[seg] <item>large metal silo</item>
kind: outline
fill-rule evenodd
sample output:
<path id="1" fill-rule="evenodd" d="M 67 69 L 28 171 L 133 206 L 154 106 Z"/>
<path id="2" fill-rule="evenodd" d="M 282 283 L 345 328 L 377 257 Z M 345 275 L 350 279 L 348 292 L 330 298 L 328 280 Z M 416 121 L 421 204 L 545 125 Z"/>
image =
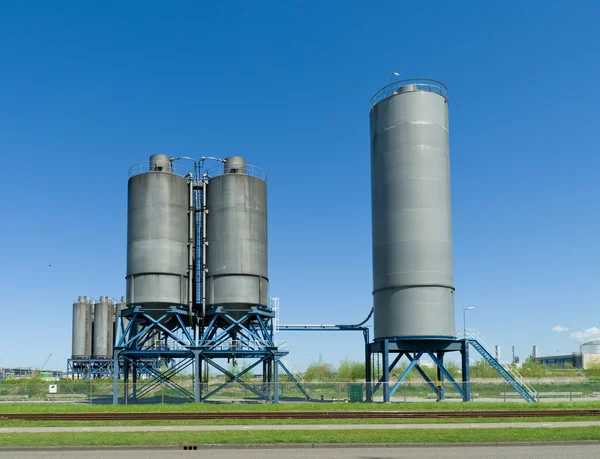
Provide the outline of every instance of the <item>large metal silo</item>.
<path id="1" fill-rule="evenodd" d="M 255 305 L 267 306 L 268 290 L 267 246 L 267 200 L 266 177 L 260 169 L 247 165 L 244 158 L 237 156 L 227 157 L 222 174 L 210 178 L 206 191 L 208 215 L 206 226 L 208 244 L 206 261 L 207 269 L 207 284 L 206 295 L 208 305 L 224 306 L 229 309 L 241 311 Z"/>
<path id="2" fill-rule="evenodd" d="M 190 236 L 190 193 L 188 178 L 177 174 L 168 155 L 157 154 L 150 157 L 149 170 L 145 167 L 131 169 L 128 185 L 127 293 L 127 304 L 143 305 L 148 308 L 188 304 L 191 265 L 188 258 L 193 235 Z"/>
<path id="3" fill-rule="evenodd" d="M 73 317 L 72 340 L 72 358 L 77 359 L 89 359 L 92 352 L 92 301 L 88 298 L 84 296 L 80 296 L 77 301 L 73 305 Z"/>
<path id="4" fill-rule="evenodd" d="M 113 348 L 114 319 L 115 309 L 114 302 L 109 298 L 105 296 L 101 296 L 98 303 L 94 305 L 93 341 L 92 357 L 101 359 L 108 358 L 112 358 Z"/>
<path id="5" fill-rule="evenodd" d="M 371 135 L 371 164 L 374 321 L 375 338 L 453 338 L 455 334 L 450 185 L 449 140 L 447 91 L 443 84 L 429 80 L 413 80 L 388 86 L 376 94 L 371 103 L 370 117 Z"/>

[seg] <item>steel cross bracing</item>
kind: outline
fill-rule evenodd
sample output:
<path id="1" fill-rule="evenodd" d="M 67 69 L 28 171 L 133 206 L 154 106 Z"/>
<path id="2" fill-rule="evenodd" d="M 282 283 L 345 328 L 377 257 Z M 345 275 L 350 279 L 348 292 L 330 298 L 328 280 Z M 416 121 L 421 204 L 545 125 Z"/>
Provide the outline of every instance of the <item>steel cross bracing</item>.
<path id="1" fill-rule="evenodd" d="M 124 395 L 119 399 L 118 373 L 114 374 L 113 404 L 117 404 L 121 401 L 134 401 L 162 385 L 168 387 L 186 399 L 195 400 L 197 396 L 172 379 L 198 360 L 193 349 L 195 342 L 189 326 L 190 317 L 187 307 L 180 305 L 164 308 L 145 308 L 141 306 L 133 306 L 122 311 L 120 319 L 121 337 L 114 349 L 113 364 L 115 368 L 119 365 L 123 367 Z M 138 385 L 138 379 L 142 374 L 150 376 L 150 380 L 144 381 L 143 387 Z M 160 369 L 160 360 L 172 365 L 165 370 Z M 195 393 L 198 383 L 197 373 L 195 374 Z M 128 382 L 131 374 L 133 385 Z"/>
<path id="2" fill-rule="evenodd" d="M 78 377 L 84 379 L 88 379 L 108 377 L 112 377 L 114 373 L 113 366 L 113 359 L 68 359 L 67 364 L 67 377 L 73 378 Z"/>
<path id="3" fill-rule="evenodd" d="M 235 310 L 212 306 L 207 311 L 208 325 L 204 328 L 198 343 L 199 353 L 199 359 L 226 376 L 229 379 L 210 392 L 200 396 L 200 401 L 204 401 L 212 397 L 233 383 L 237 383 L 261 399 L 278 403 L 279 397 L 278 370 L 283 370 L 296 385 L 304 396 L 308 397 L 306 391 L 287 368 L 281 360 L 288 352 L 279 348 L 274 339 L 274 313 L 271 308 L 262 306 L 255 306 L 248 309 Z M 215 361 L 220 358 L 232 360 L 241 359 L 256 359 L 250 365 L 239 372 L 227 369 Z M 263 365 L 263 384 L 258 387 L 244 381 L 242 377 L 261 364 Z"/>
<path id="4" fill-rule="evenodd" d="M 469 358 L 467 341 L 461 340 L 433 339 L 388 339 L 377 340 L 366 345 L 367 400 L 373 402 L 373 397 L 379 389 L 382 389 L 384 402 L 388 402 L 413 369 L 417 371 L 436 395 L 439 401 L 445 399 L 445 387 L 446 381 L 450 382 L 464 401 L 470 401 L 471 395 L 470 390 L 468 358 Z M 460 352 L 462 367 L 462 383 L 457 382 L 448 371 L 444 364 L 444 355 L 449 352 Z M 431 380 L 419 365 L 419 360 L 423 355 L 428 355 L 436 366 L 437 372 L 437 379 L 435 383 Z M 382 373 L 376 383 L 372 382 L 372 359 L 374 354 L 380 354 L 382 361 Z M 396 366 L 405 355 L 409 361 L 408 366 L 396 381 L 390 381 L 390 376 Z M 394 358 L 390 361 L 392 354 L 396 354 Z"/>

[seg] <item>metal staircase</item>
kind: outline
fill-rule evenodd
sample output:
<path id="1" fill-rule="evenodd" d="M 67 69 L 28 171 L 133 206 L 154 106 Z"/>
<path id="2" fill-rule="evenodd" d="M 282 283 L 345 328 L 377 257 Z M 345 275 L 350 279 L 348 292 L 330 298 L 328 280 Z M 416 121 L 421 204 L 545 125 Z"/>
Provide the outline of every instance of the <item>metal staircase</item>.
<path id="1" fill-rule="evenodd" d="M 533 387 L 519 374 L 514 365 L 509 364 L 501 361 L 494 356 L 491 347 L 477 330 L 466 330 L 466 334 L 459 333 L 458 339 L 466 339 L 489 364 L 512 386 L 514 390 L 520 394 L 527 402 L 536 402 L 537 393 Z"/>

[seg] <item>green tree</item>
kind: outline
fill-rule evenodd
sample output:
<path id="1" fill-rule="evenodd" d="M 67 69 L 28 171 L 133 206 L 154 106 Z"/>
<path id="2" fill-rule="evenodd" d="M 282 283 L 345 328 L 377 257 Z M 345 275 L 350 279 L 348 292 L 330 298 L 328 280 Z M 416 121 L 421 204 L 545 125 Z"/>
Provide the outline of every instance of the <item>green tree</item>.
<path id="1" fill-rule="evenodd" d="M 337 372 L 337 380 L 343 382 L 350 381 L 365 380 L 366 376 L 365 365 L 361 362 L 352 361 L 347 358 L 341 362 Z"/>
<path id="2" fill-rule="evenodd" d="M 304 374 L 304 380 L 312 382 L 321 382 L 330 381 L 335 378 L 335 368 L 330 364 L 325 362 L 321 354 L 318 361 L 310 364 Z"/>
<path id="3" fill-rule="evenodd" d="M 476 364 L 470 366 L 470 378 L 486 378 L 493 377 L 497 375 L 497 373 L 486 360 L 479 360 L 474 363 Z"/>
<path id="4" fill-rule="evenodd" d="M 597 379 L 600 378 L 600 362 L 593 362 L 586 366 L 587 367 L 583 370 L 586 377 L 593 379 Z"/>
<path id="5" fill-rule="evenodd" d="M 546 376 L 546 371 L 544 365 L 540 363 L 535 361 L 529 356 L 526 361 L 518 371 L 523 377 L 529 377 L 538 378 Z"/>

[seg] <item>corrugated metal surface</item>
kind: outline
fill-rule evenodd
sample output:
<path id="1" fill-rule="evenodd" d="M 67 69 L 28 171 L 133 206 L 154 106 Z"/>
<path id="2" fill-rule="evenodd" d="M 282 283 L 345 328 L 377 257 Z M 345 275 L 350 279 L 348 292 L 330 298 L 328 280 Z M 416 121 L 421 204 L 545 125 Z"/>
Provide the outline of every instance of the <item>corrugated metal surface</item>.
<path id="1" fill-rule="evenodd" d="M 188 224 L 189 190 L 186 178 L 172 173 L 168 155 L 153 155 L 150 164 L 150 171 L 130 178 L 128 186 L 128 234 L 127 257 L 127 304 L 143 305 L 148 307 L 184 304 L 188 303 Z"/>
<path id="2" fill-rule="evenodd" d="M 109 298 L 105 296 L 101 296 L 98 303 L 94 305 L 93 341 L 92 358 L 111 358 L 113 353 L 114 307 L 114 302 Z"/>
<path id="3" fill-rule="evenodd" d="M 73 317 L 72 340 L 72 357 L 84 359 L 90 358 L 92 349 L 92 302 L 86 296 L 79 296 L 78 301 L 73 304 Z"/>
<path id="4" fill-rule="evenodd" d="M 266 182 L 258 178 L 245 174 L 246 165 L 242 158 L 233 156 L 234 160 L 227 158 L 225 174 L 210 179 L 207 189 L 207 206 L 208 210 L 207 225 L 207 304 L 243 309 L 253 305 L 266 305 L 268 296 L 267 237 L 267 199 Z"/>
<path id="5" fill-rule="evenodd" d="M 591 341 L 583 344 L 580 346 L 580 350 L 582 354 L 600 354 L 600 340 L 594 340 L 596 341 Z"/>
<path id="6" fill-rule="evenodd" d="M 371 146 L 374 308 L 375 338 L 392 337 L 432 337 L 451 338 L 455 336 L 452 254 L 448 113 L 447 99 L 438 93 L 418 90 L 416 86 L 407 92 L 400 91 L 376 104 L 370 112 L 371 132 Z"/>

